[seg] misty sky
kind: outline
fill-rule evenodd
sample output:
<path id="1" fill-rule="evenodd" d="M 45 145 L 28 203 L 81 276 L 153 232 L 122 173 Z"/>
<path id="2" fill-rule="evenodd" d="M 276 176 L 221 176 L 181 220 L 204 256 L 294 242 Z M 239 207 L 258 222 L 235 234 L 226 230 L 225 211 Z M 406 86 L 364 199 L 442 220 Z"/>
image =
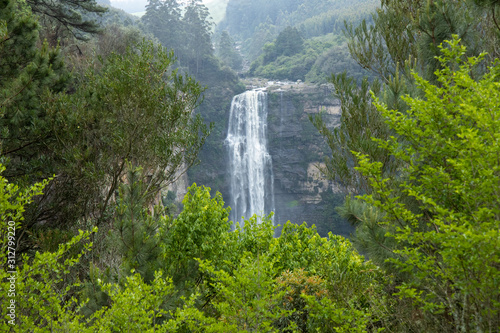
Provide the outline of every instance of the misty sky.
<path id="1" fill-rule="evenodd" d="M 119 8 L 129 13 L 133 13 L 140 12 L 144 11 L 148 0 L 111 0 L 111 3 L 113 7 Z M 215 1 L 213 0 L 201 0 L 206 4 Z"/>

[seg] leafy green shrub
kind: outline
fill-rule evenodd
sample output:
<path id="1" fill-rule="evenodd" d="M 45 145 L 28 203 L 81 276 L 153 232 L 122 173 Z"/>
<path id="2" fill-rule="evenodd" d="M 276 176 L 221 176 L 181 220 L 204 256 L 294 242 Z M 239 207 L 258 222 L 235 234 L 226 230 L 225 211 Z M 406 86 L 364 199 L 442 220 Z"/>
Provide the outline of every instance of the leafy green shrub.
<path id="1" fill-rule="evenodd" d="M 177 279 L 185 279 L 189 276 L 193 277 L 198 275 L 194 258 L 206 259 L 221 263 L 226 254 L 223 238 L 229 231 L 232 226 L 228 220 L 229 208 L 224 208 L 224 202 L 219 192 L 211 199 L 210 188 L 193 184 L 189 189 L 183 201 L 183 210 L 178 217 L 168 222 L 166 226 L 160 233 L 163 240 L 162 244 L 164 256 L 168 271 Z"/>
<path id="2" fill-rule="evenodd" d="M 90 232 L 81 232 L 69 241 L 60 245 L 55 252 L 37 252 L 33 258 L 24 255 L 21 262 L 14 262 L 7 254 L 11 247 L 15 248 L 14 241 L 7 234 L 8 226 L 17 231 L 22 228 L 22 215 L 25 205 L 31 201 L 34 195 L 40 195 L 47 182 L 36 184 L 27 190 L 21 192 L 18 187 L 8 183 L 4 178 L 0 176 L 0 212 L 2 232 L 2 249 L 0 256 L 1 266 L 10 268 L 0 270 L 0 287 L 10 292 L 0 294 L 1 303 L 12 307 L 3 306 L 0 310 L 1 317 L 7 320 L 0 321 L 0 329 L 5 332 L 111 332 L 125 330 L 151 332 L 174 332 L 181 328 L 196 329 L 200 322 L 210 323 L 211 319 L 206 317 L 194 307 L 195 294 L 187 301 L 182 300 L 177 309 L 167 311 L 163 304 L 175 293 L 171 278 L 163 278 L 161 272 L 154 273 L 154 278 L 150 283 L 146 283 L 139 273 L 124 278 L 123 283 L 107 283 L 96 281 L 100 288 L 109 296 L 108 303 L 99 310 L 85 318 L 80 310 L 85 306 L 87 300 L 78 299 L 82 286 L 82 281 L 75 280 L 71 275 L 75 273 L 72 269 L 78 264 L 82 256 L 91 250 L 92 245 L 89 241 Z M 80 242 L 84 245 L 80 252 L 74 250 Z M 91 232 L 97 232 L 96 227 Z"/>
<path id="3" fill-rule="evenodd" d="M 312 296 L 320 300 L 321 299 L 328 296 L 328 292 L 325 286 L 325 281 L 317 276 L 308 274 L 302 267 L 292 272 L 288 270 L 283 272 L 276 280 L 277 284 L 277 290 L 281 291 L 285 291 L 280 305 L 286 310 L 292 311 L 289 316 L 283 316 L 278 319 L 276 325 L 278 328 L 288 330 L 293 322 L 296 325 L 299 332 L 308 332 L 307 327 L 309 319 L 309 312 L 307 308 L 307 299 L 303 296 Z"/>
<path id="4" fill-rule="evenodd" d="M 30 331 L 43 332 L 50 329 L 65 331 L 79 331 L 81 317 L 75 313 L 79 305 L 74 293 L 78 290 L 79 282 L 65 283 L 68 278 L 72 268 L 77 264 L 81 256 L 90 250 L 91 244 L 86 242 L 82 251 L 75 255 L 69 252 L 76 244 L 89 238 L 90 232 L 82 232 L 65 244 L 60 245 L 56 252 L 37 252 L 32 260 L 25 253 L 20 259 L 16 255 L 16 242 L 20 241 L 23 228 L 23 214 L 26 205 L 30 203 L 35 195 L 40 195 L 49 181 L 38 183 L 25 190 L 20 190 L 17 186 L 8 183 L 6 179 L 0 176 L 0 229 L 1 243 L 0 262 L 3 268 L 0 272 L 0 285 L 2 290 L 9 291 L 0 294 L 0 299 L 3 306 L 0 310 L 0 314 L 3 319 L 0 323 L 2 331 L 26 332 Z M 6 169 L 0 164 L 0 172 Z"/>
<path id="5" fill-rule="evenodd" d="M 260 255 L 256 258 L 249 253 L 244 253 L 237 268 L 231 274 L 222 270 L 217 270 L 208 262 L 200 262 L 201 267 L 214 278 L 212 284 L 216 293 L 212 303 L 219 315 L 218 322 L 209 328 L 207 332 L 277 332 L 273 324 L 280 318 L 288 316 L 292 311 L 284 309 L 278 305 L 285 293 L 284 291 L 277 292 L 274 277 L 277 273 L 273 265 L 273 259 L 267 255 Z"/>
<path id="6" fill-rule="evenodd" d="M 410 275 L 399 287 L 398 296 L 410 299 L 420 310 L 424 311 L 429 322 L 443 330 L 457 332 L 484 331 L 497 331 L 500 326 L 500 269 L 500 197 L 499 193 L 500 165 L 498 142 L 500 138 L 500 83 L 500 65 L 497 61 L 479 80 L 472 77 L 484 56 L 464 58 L 466 50 L 456 36 L 441 48 L 442 56 L 437 57 L 441 68 L 435 72 L 438 83 L 434 85 L 414 73 L 417 85 L 424 94 L 422 98 L 403 98 L 410 108 L 405 112 L 390 109 L 376 100 L 377 109 L 386 119 L 388 125 L 399 136 L 373 140 L 401 163 L 399 179 L 390 179 L 383 176 L 382 163 L 370 161 L 368 156 L 358 153 L 359 171 L 368 178 L 372 193 L 359 197 L 382 213 L 377 224 L 386 229 L 386 236 L 395 240 L 394 257 L 388 260 L 401 271 Z"/>

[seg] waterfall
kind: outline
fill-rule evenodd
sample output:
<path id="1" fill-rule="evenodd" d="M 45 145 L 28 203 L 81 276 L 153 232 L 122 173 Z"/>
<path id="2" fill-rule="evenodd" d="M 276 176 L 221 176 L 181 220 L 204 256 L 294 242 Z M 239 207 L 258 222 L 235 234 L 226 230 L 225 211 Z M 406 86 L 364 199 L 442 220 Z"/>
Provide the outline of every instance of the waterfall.
<path id="1" fill-rule="evenodd" d="M 267 215 L 274 210 L 273 178 L 271 157 L 267 150 L 266 136 L 267 128 L 267 93 L 261 90 L 251 90 L 238 95 L 233 98 L 231 106 L 226 144 L 228 148 L 229 156 L 230 187 L 231 193 L 231 218 L 233 222 L 241 221 L 243 215 L 247 220 L 254 214 L 261 216 Z"/>
<path id="2" fill-rule="evenodd" d="M 282 150 L 282 145 L 283 139 L 282 141 L 283 135 L 283 111 L 284 107 L 283 98 L 283 91 L 280 90 L 280 128 L 279 132 L 280 144 L 280 154 Z"/>
<path id="3" fill-rule="evenodd" d="M 283 126 L 284 128 L 283 119 L 284 108 L 283 97 L 283 90 L 279 89 L 280 93 L 280 119 L 279 140 L 279 151 L 278 158 L 282 158 L 283 154 L 284 154 L 283 149 Z M 278 215 L 277 215 L 275 221 L 277 225 L 283 225 L 283 224 L 280 218 L 282 216 Z"/>

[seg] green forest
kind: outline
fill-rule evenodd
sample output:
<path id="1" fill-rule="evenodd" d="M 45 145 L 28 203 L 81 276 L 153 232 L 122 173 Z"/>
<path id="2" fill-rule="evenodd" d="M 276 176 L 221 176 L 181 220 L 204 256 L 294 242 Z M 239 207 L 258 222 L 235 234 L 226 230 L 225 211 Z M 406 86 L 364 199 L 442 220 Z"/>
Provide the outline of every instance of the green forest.
<path id="1" fill-rule="evenodd" d="M 202 0 L 149 0 L 144 16 L 136 18 L 103 2 L 91 0 L 0 0 L 0 332 L 500 332 L 500 0 L 229 0 L 217 27 Z M 225 117 L 233 96 L 246 90 L 241 77 L 331 84 L 341 107 L 340 125 L 331 129 L 320 112 L 308 118 L 330 149 L 320 173 L 346 191 L 345 201 L 333 209 L 356 228 L 350 239 L 331 233 L 321 238 L 313 221 L 273 225 L 272 216 L 247 216 L 243 227 L 234 226 L 222 195 L 208 187 L 209 182 L 191 183 L 181 204 L 168 189 L 181 175 L 224 162 Z"/>

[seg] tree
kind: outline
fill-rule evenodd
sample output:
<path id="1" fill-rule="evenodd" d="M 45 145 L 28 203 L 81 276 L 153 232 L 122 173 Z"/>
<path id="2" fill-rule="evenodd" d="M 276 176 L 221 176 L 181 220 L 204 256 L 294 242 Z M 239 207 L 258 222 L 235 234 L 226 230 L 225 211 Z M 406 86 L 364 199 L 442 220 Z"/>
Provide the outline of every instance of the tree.
<path id="1" fill-rule="evenodd" d="M 213 24 L 207 7 L 201 3 L 201 0 L 190 0 L 187 6 L 183 18 L 185 43 L 184 56 L 187 60 L 190 72 L 197 76 L 203 66 L 204 57 L 205 58 L 213 55 L 213 51 L 211 39 L 212 29 Z"/>
<path id="2" fill-rule="evenodd" d="M 304 41 L 299 31 L 294 27 L 288 26 L 282 31 L 280 33 L 273 43 L 268 43 L 264 45 L 263 50 L 263 57 L 262 61 L 264 65 L 274 61 L 277 57 L 282 56 L 289 57 L 298 53 L 302 52 L 304 48 Z"/>
<path id="3" fill-rule="evenodd" d="M 135 329 L 140 329 L 147 332 L 169 332 L 176 331 L 181 327 L 195 328 L 199 321 L 211 323 L 210 318 L 206 318 L 193 305 L 194 297 L 181 304 L 176 311 L 171 312 L 164 309 L 163 305 L 173 293 L 172 281 L 157 271 L 153 280 L 146 284 L 139 273 L 123 278 L 123 284 L 96 282 L 109 296 L 109 302 L 98 311 L 85 318 L 80 311 L 87 301 L 76 298 L 82 285 L 72 277 L 77 274 L 75 270 L 83 256 L 91 251 L 92 245 L 89 241 L 91 234 L 97 231 L 97 228 L 86 232 L 81 231 L 69 241 L 59 245 L 54 252 L 37 252 L 32 259 L 24 255 L 22 261 L 13 259 L 10 253 L 15 254 L 15 239 L 21 229 L 25 207 L 36 195 L 40 195 L 48 182 L 44 181 L 23 190 L 0 176 L 0 213 L 1 239 L 0 264 L 7 269 L 0 270 L 0 285 L 6 292 L 0 293 L 0 300 L 5 306 L 0 309 L 1 316 L 5 319 L 0 322 L 0 328 L 5 332 L 49 331 L 54 330 L 74 332 L 82 332 L 109 331 L 128 327 L 133 323 Z M 0 165 L 0 172 L 6 169 Z"/>
<path id="4" fill-rule="evenodd" d="M 127 161 L 143 168 L 144 195 L 150 203 L 161 190 L 197 161 L 196 156 L 209 131 L 199 116 L 193 117 L 192 112 L 199 102 L 200 88 L 191 78 L 182 76 L 173 70 L 173 54 L 148 42 L 143 42 L 135 49 L 129 48 L 124 55 L 113 54 L 88 70 L 85 80 L 73 95 L 60 94 L 51 96 L 47 103 L 58 144 L 54 149 L 60 162 L 56 181 L 51 188 L 48 202 L 38 206 L 32 223 L 36 223 L 38 216 L 44 212 L 51 212 L 49 224 L 73 221 L 80 218 L 92 223 L 100 224 L 108 219 L 110 204 L 123 177 L 127 172 Z"/>
<path id="5" fill-rule="evenodd" d="M 146 7 L 146 13 L 141 19 L 147 31 L 153 34 L 165 48 L 173 49 L 175 54 L 179 57 L 183 42 L 183 28 L 181 7 L 177 0 L 167 0 L 163 1 L 155 0 L 151 0 Z"/>
<path id="6" fill-rule="evenodd" d="M 475 1 L 434 1 L 390 0 L 381 2 L 381 6 L 372 17 L 373 25 L 364 20 L 358 27 L 347 25 L 348 44 L 351 55 L 363 67 L 375 74 L 381 82 L 381 88 L 375 83 L 364 82 L 360 87 L 350 84 L 345 75 L 335 75 L 331 80 L 342 103 L 341 127 L 332 133 L 320 120 L 315 122 L 316 127 L 323 133 L 332 149 L 333 156 L 327 160 L 326 176 L 333 180 L 341 180 L 349 193 L 371 195 L 376 190 L 360 168 L 352 170 L 353 167 L 360 166 L 360 159 L 356 157 L 355 152 L 362 153 L 379 166 L 380 178 L 385 180 L 386 190 L 391 192 L 405 208 L 416 214 L 426 214 L 420 201 L 407 194 L 401 185 L 406 179 L 406 167 L 403 161 L 382 146 L 370 140 L 370 136 L 386 141 L 393 137 L 403 145 L 408 139 L 383 122 L 384 117 L 373 103 L 374 98 L 366 93 L 372 88 L 381 103 L 404 114 L 409 108 L 405 94 L 414 98 L 422 97 L 424 91 L 417 88 L 413 73 L 418 72 L 422 78 L 436 85 L 441 85 L 436 74 L 445 65 L 435 57 L 440 56 L 440 43 L 456 34 L 461 38 L 461 42 L 466 48 L 467 56 L 477 56 L 482 49 L 489 52 L 484 58 L 484 63 L 471 69 L 474 78 L 480 78 L 498 56 L 498 29 L 494 23 L 498 8 L 496 4 L 477 6 Z M 401 256 L 398 252 L 405 243 L 386 235 L 395 233 L 395 225 L 383 223 L 387 213 L 370 203 L 348 195 L 344 204 L 337 211 L 356 226 L 356 235 L 354 241 L 359 249 L 367 254 L 369 258 L 395 276 L 396 284 L 413 280 L 414 270 L 400 268 L 397 263 Z M 426 316 L 419 323 L 421 330 L 449 329 L 451 320 L 445 316 L 451 316 L 450 309 L 446 315 Z M 408 317 L 400 319 L 404 323 L 419 310 L 411 307 L 410 301 L 402 300 L 400 304 L 403 310 L 398 313 Z M 446 282 L 435 284 L 445 289 Z"/>
<path id="7" fill-rule="evenodd" d="M 210 188 L 193 184 L 189 189 L 183 201 L 183 209 L 177 218 L 172 221 L 164 236 L 164 259 L 167 264 L 168 270 L 174 277 L 175 282 L 185 284 L 194 281 L 200 277 L 195 258 L 213 261 L 217 266 L 223 263 L 226 256 L 226 247 L 223 239 L 230 229 L 231 224 L 228 220 L 230 208 L 224 208 L 224 202 L 219 192 L 213 199 L 210 195 Z"/>
<path id="8" fill-rule="evenodd" d="M 225 29 L 218 38 L 216 46 L 216 55 L 227 65 L 236 71 L 241 70 L 243 60 L 241 56 L 237 50 L 236 50 L 234 41 Z"/>
<path id="9" fill-rule="evenodd" d="M 338 75 L 332 75 L 330 80 L 334 85 L 335 94 L 341 102 L 342 118 L 340 125 L 332 131 L 323 121 L 321 114 L 309 117 L 313 124 L 325 138 L 332 152 L 332 158 L 325 158 L 325 167 L 320 170 L 331 179 L 341 184 L 351 193 L 361 193 L 369 191 L 366 180 L 354 168 L 357 162 L 351 151 L 363 152 L 373 159 L 381 162 L 384 166 L 384 170 L 392 168 L 392 159 L 381 149 L 377 148 L 376 144 L 372 142 L 371 137 L 388 138 L 389 132 L 387 126 L 378 112 L 371 102 L 370 92 L 378 94 L 381 88 L 378 80 L 370 83 L 367 78 L 363 79 L 360 86 L 345 73 Z"/>
<path id="10" fill-rule="evenodd" d="M 159 39 L 163 46 L 173 50 L 178 60 L 178 64 L 188 68 L 190 74 L 198 77 L 203 71 L 204 61 L 213 56 L 213 51 L 211 39 L 212 29 L 212 24 L 207 7 L 201 3 L 201 0 L 190 0 L 182 10 L 180 5 L 177 0 L 173 0 L 159 1 L 153 0 L 148 3 L 146 13 L 142 19 L 146 27 L 153 35 Z"/>
<path id="11" fill-rule="evenodd" d="M 39 327 L 51 322 L 63 321 L 70 317 L 64 317 L 63 312 L 73 306 L 73 301 L 66 299 L 66 304 L 61 303 L 62 298 L 55 287 L 62 281 L 61 275 L 66 274 L 75 262 L 72 258 L 67 258 L 64 265 L 58 262 L 72 245 L 88 235 L 82 233 L 66 246 L 61 246 L 57 252 L 52 254 L 36 254 L 34 262 L 30 265 L 26 256 L 20 258 L 17 242 L 22 234 L 26 206 L 32 202 L 35 196 L 41 195 L 44 188 L 49 184 L 47 180 L 37 183 L 26 188 L 22 188 L 7 181 L 4 177 L 0 175 L 0 249 L 0 265 L 4 268 L 0 272 L 0 284 L 3 291 L 0 297 L 1 302 L 6 305 L 0 310 L 3 319 L 0 326 L 4 332 L 10 331 L 21 332 L 29 328 Z M 0 173 L 5 172 L 5 167 L 0 164 Z M 64 292 L 65 296 L 73 288 L 68 287 Z M 52 315 L 57 313 L 58 317 L 55 321 Z M 40 297 L 28 297 L 35 295 Z"/>
<path id="12" fill-rule="evenodd" d="M 154 214 L 152 214 L 147 206 L 147 191 L 144 190 L 145 185 L 142 179 L 142 172 L 141 168 L 134 168 L 130 163 L 127 167 L 128 171 L 126 177 L 127 184 L 121 184 L 119 190 L 119 197 L 117 200 L 115 212 L 115 219 L 111 233 L 111 241 L 109 246 L 118 248 L 118 252 L 122 257 L 122 273 L 128 274 L 132 270 L 140 274 L 143 280 L 148 283 L 154 279 L 156 270 L 158 271 L 162 268 L 161 259 L 161 241 L 158 232 L 160 228 L 166 224 L 166 216 L 161 215 L 163 212 L 157 207 L 154 208 Z"/>
<path id="13" fill-rule="evenodd" d="M 306 327 L 311 330 L 338 331 L 361 328 L 371 324 L 375 311 L 367 311 L 367 296 L 378 292 L 378 272 L 353 251 L 348 242 L 340 237 L 320 238 L 314 228 L 287 224 L 285 237 L 276 240 L 270 218 L 265 218 L 263 224 L 259 224 L 255 216 L 245 223 L 245 229 L 230 230 L 230 224 L 227 220 L 229 208 L 225 208 L 219 193 L 212 199 L 207 188 L 192 186 L 184 201 L 185 207 L 178 219 L 161 218 L 156 234 L 152 229 L 146 212 L 140 212 L 140 183 L 134 182 L 123 186 L 116 208 L 116 232 L 127 236 L 117 236 L 122 254 L 117 260 L 127 269 L 134 266 L 130 271 L 123 271 L 117 279 L 109 278 L 92 265 L 89 274 L 80 280 L 75 278 L 84 260 L 101 254 L 92 254 L 90 238 L 97 228 L 87 232 L 79 231 L 77 236 L 59 245 L 55 251 L 37 252 L 31 259 L 24 255 L 22 265 L 17 265 L 16 304 L 16 326 L 10 327 L 8 321 L 0 323 L 2 329 L 16 332 L 56 330 L 85 332 L 123 330 L 129 329 L 150 332 L 184 332 L 257 331 L 277 332 Z M 0 177 L 0 215 L 3 219 L 4 230 L 12 224 L 19 232 L 23 208 L 47 184 L 38 184 L 23 193 Z M 156 270 L 151 278 L 145 277 L 145 272 L 154 270 L 137 257 L 149 255 L 152 243 L 159 245 L 163 255 L 157 263 L 173 275 Z M 88 294 L 82 291 L 82 284 L 93 284 L 92 297 L 98 292 L 105 295 L 105 301 L 98 305 L 87 299 Z M 2 289 L 11 289 L 8 270 L 2 270 L 0 274 Z M 190 269 L 195 277 L 183 285 L 173 282 Z M 4 250 L 0 254 L 0 262 L 12 265 Z M 0 295 L 1 304 L 11 303 L 6 292 Z M 130 167 L 129 180 L 133 182 L 137 170 Z M 301 266 L 292 273 L 284 272 L 284 268 Z M 4 317 L 10 310 L 4 306 L 0 311 Z M 3 245 L 11 246 L 9 237 Z M 298 253 L 288 253 L 295 248 L 299 249 Z M 186 299 L 178 295 L 190 295 Z"/>
<path id="14" fill-rule="evenodd" d="M 29 8 L 23 1 L 13 0 L 1 0 L 0 5 L 0 115 L 1 149 L 0 155 L 3 161 L 8 161 L 5 174 L 7 178 L 19 180 L 24 179 L 26 186 L 42 179 L 53 164 L 47 160 L 50 155 L 50 147 L 54 142 L 54 136 L 46 112 L 41 106 L 42 102 L 41 97 L 43 93 L 47 91 L 60 92 L 65 88 L 68 78 L 59 50 L 50 48 L 45 42 L 41 48 L 37 48 L 39 25 L 34 15 Z"/>
<path id="15" fill-rule="evenodd" d="M 436 83 L 435 71 L 442 65 L 435 58 L 439 53 L 439 46 L 442 41 L 456 33 L 462 37 L 462 43 L 467 46 L 467 55 L 477 55 L 481 49 L 491 52 L 485 58 L 485 65 L 492 62 L 498 55 L 498 30 L 493 23 L 494 14 L 489 9 L 480 8 L 472 1 L 435 1 L 429 2 L 413 0 L 390 0 L 381 2 L 381 6 L 372 17 L 373 25 L 366 20 L 356 27 L 349 24 L 346 26 L 350 54 L 359 64 L 373 73 L 379 81 L 370 83 L 367 79 L 359 87 L 345 75 L 334 75 L 330 81 L 335 85 L 336 94 L 342 101 L 341 127 L 331 132 L 317 116 L 314 120 L 314 124 L 325 137 L 332 150 L 332 158 L 326 158 L 326 167 L 323 171 L 327 177 L 343 184 L 348 192 L 356 194 L 370 192 L 371 188 L 367 186 L 366 177 L 354 169 L 358 162 L 352 151 L 361 152 L 382 163 L 384 177 L 397 179 L 400 168 L 399 162 L 369 139 L 373 136 L 385 140 L 396 134 L 384 124 L 383 118 L 373 105 L 373 100 L 368 93 L 370 89 L 390 108 L 403 112 L 409 108 L 401 97 L 407 94 L 416 97 L 423 93 L 417 89 L 411 71 L 419 72 L 425 79 Z M 378 226 L 377 222 L 381 216 L 378 211 L 350 197 L 343 206 L 339 208 L 343 216 L 352 222 L 357 226 L 357 242 L 377 263 L 388 267 L 384 260 L 391 255 L 391 241 L 384 237 L 386 231 Z M 480 76 L 485 66 L 479 66 L 474 69 L 476 76 Z M 415 201 L 407 205 L 418 205 Z"/>
<path id="16" fill-rule="evenodd" d="M 475 80 L 471 75 L 486 55 L 465 58 L 466 49 L 456 35 L 447 45 L 439 47 L 443 55 L 437 58 L 441 68 L 435 72 L 437 84 L 433 84 L 414 73 L 415 79 L 424 96 L 420 98 L 404 97 L 410 109 L 405 112 L 393 110 L 376 100 L 377 108 L 397 135 L 387 139 L 373 138 L 379 145 L 401 163 L 397 180 L 384 177 L 381 163 L 370 160 L 365 154 L 357 153 L 359 169 L 368 179 L 373 192 L 359 197 L 380 212 L 379 227 L 386 229 L 386 236 L 396 240 L 395 257 L 389 260 L 401 271 L 412 275 L 399 286 L 397 296 L 411 298 L 417 306 L 431 316 L 433 321 L 441 330 L 458 332 L 481 331 L 494 331 L 499 328 L 500 253 L 500 204 L 499 200 L 500 164 L 497 142 L 500 136 L 499 99 L 500 63 L 490 66 L 482 78 Z M 409 205 L 413 200 L 418 205 Z"/>
<path id="17" fill-rule="evenodd" d="M 287 26 L 283 31 L 282 30 L 276 39 L 275 44 L 277 51 L 278 55 L 290 56 L 301 52 L 303 49 L 304 40 L 299 31 L 294 27 Z"/>
<path id="18" fill-rule="evenodd" d="M 8 182 L 7 179 L 0 175 L 0 226 L 2 227 L 1 234 L 2 238 L 0 243 L 2 250 L 0 258 L 3 266 L 12 270 L 16 269 L 16 262 L 8 261 L 5 249 L 14 254 L 17 247 L 16 241 L 19 237 L 16 237 L 24 219 L 23 212 L 24 214 L 27 205 L 33 201 L 33 197 L 42 194 L 43 188 L 47 185 L 48 181 L 44 181 L 33 185 L 26 189 L 19 188 L 18 186 Z M 0 164 L 0 174 L 5 171 L 5 166 Z"/>
<path id="19" fill-rule="evenodd" d="M 451 39 L 453 34 L 457 34 L 462 39 L 462 43 L 467 46 L 468 55 L 477 55 L 482 51 L 490 52 L 487 58 L 489 63 L 499 56 L 497 45 L 499 41 L 498 30 L 494 24 L 495 12 L 489 13 L 488 8 L 484 9 L 474 4 L 481 1 L 432 1 L 428 2 L 419 0 L 382 0 L 381 5 L 372 16 L 373 25 L 368 20 L 364 20 L 356 27 L 346 23 L 346 35 L 349 39 L 348 45 L 351 56 L 364 68 L 376 75 L 384 86 L 382 91 L 384 100 L 390 107 L 402 110 L 406 107 L 401 97 L 408 93 L 412 94 L 419 93 L 414 88 L 414 83 L 411 71 L 416 70 L 427 79 L 431 81 L 435 80 L 434 71 L 439 69 L 440 63 L 434 58 L 440 55 L 439 46 L 445 39 Z M 491 8 L 499 10 L 493 3 Z"/>

